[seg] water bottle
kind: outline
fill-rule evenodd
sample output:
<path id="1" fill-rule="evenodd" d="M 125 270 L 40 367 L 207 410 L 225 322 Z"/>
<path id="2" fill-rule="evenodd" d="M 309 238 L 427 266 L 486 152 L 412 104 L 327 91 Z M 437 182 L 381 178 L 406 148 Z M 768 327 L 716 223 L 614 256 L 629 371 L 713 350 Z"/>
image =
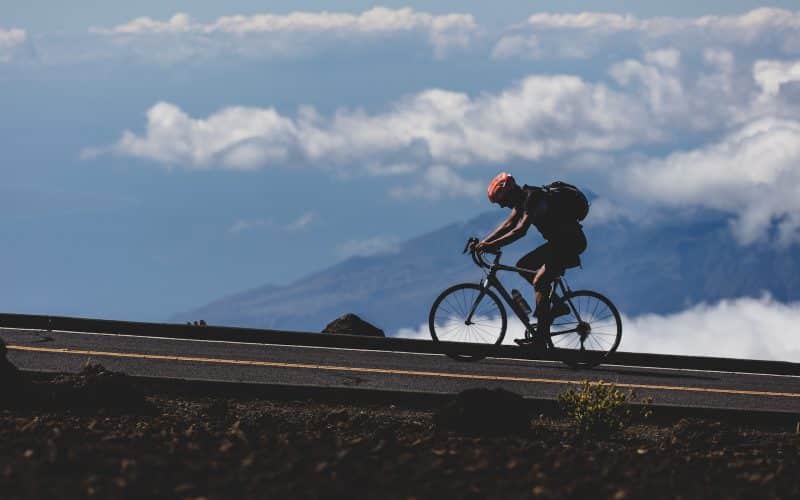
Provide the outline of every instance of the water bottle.
<path id="1" fill-rule="evenodd" d="M 529 305 L 520 292 L 516 289 L 512 289 L 511 294 L 514 301 L 518 307 L 520 311 L 524 312 L 527 316 L 531 316 L 532 310 Z"/>

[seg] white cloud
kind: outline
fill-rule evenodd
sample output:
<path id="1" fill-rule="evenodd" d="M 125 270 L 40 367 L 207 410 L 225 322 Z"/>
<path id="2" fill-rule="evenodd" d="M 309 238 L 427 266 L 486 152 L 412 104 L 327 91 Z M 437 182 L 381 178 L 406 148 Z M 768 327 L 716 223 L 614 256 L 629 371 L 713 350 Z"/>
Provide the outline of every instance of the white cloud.
<path id="1" fill-rule="evenodd" d="M 243 232 L 261 228 L 273 227 L 275 222 L 270 219 L 237 219 L 229 229 L 229 232 L 233 234 L 239 234 Z"/>
<path id="2" fill-rule="evenodd" d="M 475 96 L 439 89 L 426 90 L 397 101 L 384 112 L 370 114 L 358 109 L 340 109 L 326 117 L 310 107 L 301 107 L 295 116 L 284 115 L 272 108 L 228 107 L 203 118 L 194 118 L 173 104 L 160 102 L 149 109 L 144 134 L 125 131 L 116 145 L 84 152 L 87 157 L 103 153 L 137 157 L 187 169 L 220 169 L 249 170 L 272 167 L 308 167 L 365 172 L 372 175 L 415 175 L 415 182 L 391 188 L 390 195 L 398 199 L 423 198 L 434 200 L 456 196 L 481 197 L 484 181 L 464 179 L 458 167 L 485 165 L 493 167 L 512 161 L 560 158 L 564 168 L 587 168 L 614 173 L 629 195 L 657 205 L 701 205 L 739 215 L 736 231 L 742 242 L 748 243 L 764 236 L 775 218 L 779 218 L 781 242 L 796 240 L 800 207 L 792 195 L 799 184 L 791 166 L 797 158 L 796 120 L 780 117 L 793 114 L 792 106 L 780 105 L 763 90 L 773 84 L 757 83 L 757 75 L 779 75 L 761 78 L 764 82 L 792 79 L 794 65 L 769 66 L 770 61 L 759 61 L 751 71 L 734 70 L 731 53 L 718 49 L 704 51 L 704 65 L 693 69 L 682 62 L 681 53 L 671 48 L 644 53 L 644 61 L 625 60 L 611 66 L 609 74 L 616 84 L 591 83 L 572 75 L 530 76 L 500 92 Z M 620 169 L 612 156 L 651 144 L 669 144 L 684 135 L 738 129 L 715 144 L 701 146 L 695 151 L 675 153 L 664 158 L 638 161 L 633 168 Z M 766 180 L 758 176 L 772 171 Z"/>
<path id="3" fill-rule="evenodd" d="M 779 242 L 787 244 L 800 240 L 800 152 L 800 122 L 768 118 L 755 121 L 726 136 L 719 142 L 690 151 L 673 153 L 662 159 L 650 160 L 639 163 L 618 176 L 618 184 L 627 188 L 632 195 L 653 203 L 677 207 L 702 206 L 735 214 L 738 218 L 734 226 L 734 232 L 744 244 L 763 238 L 776 222 Z"/>
<path id="4" fill-rule="evenodd" d="M 498 59 L 508 58 L 517 55 L 527 58 L 539 58 L 542 54 L 538 37 L 534 35 L 525 36 L 516 34 L 502 37 L 494 46 L 491 54 L 493 58 Z"/>
<path id="5" fill-rule="evenodd" d="M 644 19 L 629 15 L 594 12 L 586 12 L 571 14 L 538 13 L 529 17 L 525 25 L 514 27 L 496 42 L 493 53 L 495 57 L 520 57 L 586 58 L 611 52 L 610 48 L 636 51 L 666 45 L 689 51 L 718 46 L 758 48 L 775 54 L 788 55 L 800 53 L 800 13 L 776 8 L 760 8 L 739 15 L 719 16 L 707 16 L 695 18 L 658 17 Z M 529 50 L 533 44 L 537 48 L 533 51 Z"/>
<path id="6" fill-rule="evenodd" d="M 451 49 L 467 47 L 476 35 L 478 28 L 472 15 L 456 13 L 437 15 L 415 11 L 411 8 L 391 9 L 376 7 L 358 14 L 326 12 L 294 12 L 286 15 L 266 14 L 225 16 L 206 24 L 193 21 L 188 14 L 178 13 L 166 21 L 155 20 L 148 17 L 141 17 L 111 28 L 91 28 L 92 33 L 112 37 L 133 44 L 153 39 L 174 43 L 179 41 L 175 37 L 182 37 L 186 40 L 218 40 L 220 46 L 230 46 L 252 53 L 293 53 L 304 48 L 297 45 L 335 39 L 356 39 L 367 40 L 396 35 L 423 35 L 439 57 Z M 203 50 L 214 48 L 204 44 Z"/>
<path id="7" fill-rule="evenodd" d="M 746 73 L 744 84 L 719 63 L 725 59 L 721 52 L 712 54 L 705 72 L 690 72 L 680 63 L 680 53 L 672 49 L 645 53 L 646 62 L 627 60 L 614 64 L 609 72 L 617 87 L 568 75 L 532 75 L 497 93 L 476 95 L 431 88 L 397 101 L 382 113 L 368 114 L 358 109 L 339 109 L 330 116 L 322 116 L 312 107 L 302 107 L 294 117 L 280 114 L 273 108 L 231 107 L 217 111 L 206 118 L 193 118 L 172 103 L 157 103 L 148 112 L 145 132 L 141 135 L 127 130 L 115 145 L 101 150 L 86 150 L 86 157 L 104 151 L 189 168 L 253 169 L 279 165 L 358 166 L 373 174 L 404 174 L 423 166 L 444 165 L 498 164 L 515 160 L 537 160 L 571 154 L 585 158 L 598 158 L 597 154 L 618 152 L 634 146 L 666 143 L 687 132 L 714 130 L 747 121 L 771 108 L 752 106 L 759 92 L 751 73 Z"/>
<path id="8" fill-rule="evenodd" d="M 551 29 L 598 29 L 609 32 L 636 29 L 641 29 L 643 26 L 642 21 L 629 14 L 624 15 L 611 13 L 581 12 L 583 13 L 567 14 L 537 13 L 530 16 L 527 21 L 529 25 L 540 28 Z"/>
<path id="9" fill-rule="evenodd" d="M 312 212 L 308 212 L 303 214 L 293 221 L 288 225 L 288 229 L 292 231 L 296 231 L 303 230 L 310 226 L 314 221 L 316 219 L 316 215 Z"/>
<path id="10" fill-rule="evenodd" d="M 617 220 L 623 218 L 630 218 L 625 210 L 610 200 L 605 198 L 597 198 L 591 202 L 590 211 L 583 223 L 584 226 L 590 226 L 603 224 L 613 220 Z"/>
<path id="11" fill-rule="evenodd" d="M 118 143 L 110 151 L 131 156 L 150 159 L 168 165 L 180 165 L 197 168 L 210 168 L 216 162 L 227 168 L 241 170 L 249 170 L 274 162 L 284 162 L 288 157 L 297 133 L 296 123 L 282 116 L 271 108 L 265 109 L 233 107 L 224 109 L 205 120 L 197 120 L 190 117 L 175 105 L 159 102 L 147 111 L 147 131 L 145 137 L 140 137 L 129 131 L 124 132 Z M 84 157 L 91 157 L 110 150 L 107 148 L 85 150 Z"/>
<path id="12" fill-rule="evenodd" d="M 753 69 L 753 75 L 755 80 L 761 87 L 763 94 L 767 97 L 772 97 L 777 96 L 782 85 L 786 83 L 800 81 L 800 61 L 787 61 L 761 60 L 756 62 Z"/>
<path id="13" fill-rule="evenodd" d="M 177 13 L 171 17 L 168 21 L 159 21 L 145 16 L 137 18 L 118 26 L 111 28 L 91 28 L 90 32 L 98 33 L 108 35 L 131 35 L 153 33 L 181 33 L 193 30 L 191 21 L 188 15 L 184 13 Z"/>
<path id="14" fill-rule="evenodd" d="M 646 63 L 634 60 L 628 60 L 615 64 L 610 70 L 611 76 L 621 85 L 640 95 L 641 100 L 647 104 L 653 114 L 654 118 L 676 118 L 684 121 L 689 112 L 688 91 L 680 73 L 676 71 L 681 56 L 676 50 L 664 50 L 645 54 Z"/>
<path id="15" fill-rule="evenodd" d="M 675 49 L 662 49 L 660 50 L 650 51 L 645 54 L 645 58 L 646 62 L 666 68 L 670 69 L 674 69 L 679 65 L 681 53 Z"/>
<path id="16" fill-rule="evenodd" d="M 620 351 L 643 352 L 752 359 L 761 359 L 800 362 L 800 331 L 797 327 L 800 317 L 800 303 L 780 303 L 765 295 L 760 298 L 742 298 L 722 301 L 712 305 L 702 304 L 673 315 L 657 315 L 649 314 L 632 318 L 623 318 L 624 330 Z"/>
<path id="17" fill-rule="evenodd" d="M 623 333 L 619 351 L 628 352 L 774 360 L 800 362 L 800 331 L 796 328 L 800 321 L 800 303 L 780 303 L 765 295 L 760 298 L 743 298 L 721 301 L 715 304 L 700 304 L 678 313 L 667 315 L 648 314 L 635 317 L 623 316 Z M 417 328 L 402 328 L 392 336 L 425 339 L 431 339 L 427 323 Z M 503 344 L 513 343 L 513 338 L 522 336 L 523 326 L 514 318 L 510 323 Z"/>
<path id="18" fill-rule="evenodd" d="M 391 196 L 398 199 L 411 199 L 416 198 L 434 200 L 460 197 L 464 196 L 473 198 L 478 197 L 484 192 L 485 186 L 484 181 L 467 180 L 458 175 L 453 169 L 443 165 L 433 165 L 425 171 L 417 183 L 412 186 L 393 188 L 390 192 Z"/>
<path id="19" fill-rule="evenodd" d="M 456 196 L 482 197 L 484 180 L 466 179 L 463 167 L 489 167 L 493 171 L 512 163 L 536 163 L 536 168 L 586 169 L 617 182 L 618 191 L 649 204 L 673 206 L 702 206 L 724 211 L 736 217 L 734 228 L 741 243 L 763 239 L 774 227 L 781 243 L 800 241 L 800 207 L 792 195 L 799 185 L 790 164 L 797 160 L 795 125 L 800 122 L 800 62 L 760 58 L 761 50 L 739 50 L 742 43 L 776 42 L 776 32 L 800 31 L 800 14 L 772 9 L 761 9 L 739 16 L 643 20 L 620 15 L 534 15 L 528 26 L 538 26 L 537 37 L 546 36 L 549 29 L 578 31 L 632 33 L 642 41 L 634 57 L 610 61 L 607 73 L 592 80 L 573 75 L 530 75 L 494 93 L 470 93 L 431 88 L 409 95 L 373 112 L 345 107 L 324 115 L 308 105 L 293 113 L 279 112 L 273 107 L 225 107 L 205 117 L 195 117 L 172 103 L 160 102 L 149 109 L 143 132 L 125 131 L 113 146 L 84 151 L 86 157 L 107 153 L 145 159 L 175 168 L 251 170 L 278 167 L 322 168 L 347 175 L 353 172 L 410 178 L 390 188 L 389 194 L 397 199 L 424 198 L 433 200 Z M 203 26 L 181 16 L 165 22 L 141 20 L 118 27 L 116 31 L 142 33 L 224 32 L 297 31 L 320 29 L 395 30 L 420 23 L 410 10 L 395 18 L 393 12 L 375 11 L 376 20 L 366 15 L 291 17 L 229 17 Z M 677 33 L 698 35 L 691 40 L 715 40 L 714 44 L 697 44 L 667 35 Z M 533 51 L 542 50 L 541 43 L 529 44 L 522 34 L 508 46 L 522 45 Z M 661 158 L 647 159 L 653 147 L 666 152 Z M 586 41 L 573 32 L 575 44 Z"/>
<path id="20" fill-rule="evenodd" d="M 397 166 L 397 161 L 382 162 L 381 158 L 405 158 L 400 164 L 442 164 L 461 165 L 479 162 L 503 162 L 514 158 L 531 160 L 577 151 L 616 151 L 636 143 L 654 141 L 661 135 L 649 122 L 648 109 L 640 102 L 600 84 L 589 84 L 576 76 L 530 76 L 499 94 L 485 94 L 473 97 L 463 93 L 434 89 L 424 91 L 395 103 L 388 112 L 369 115 L 360 110 L 341 109 L 327 119 L 311 108 L 302 108 L 295 118 L 284 116 L 272 108 L 227 107 L 204 119 L 192 118 L 174 104 L 160 102 L 148 110 L 146 132 L 141 136 L 127 130 L 114 146 L 84 152 L 89 157 L 104 152 L 149 159 L 168 165 L 178 165 L 187 168 L 211 168 L 250 169 L 275 165 L 322 165 L 351 164 Z"/>
<path id="21" fill-rule="evenodd" d="M 10 62 L 16 49 L 27 41 L 27 34 L 25 30 L 19 29 L 12 29 L 6 30 L 0 27 L 0 63 L 6 63 Z"/>
<path id="22" fill-rule="evenodd" d="M 357 256 L 363 256 L 361 257 L 389 254 L 398 252 L 399 239 L 389 236 L 376 236 L 362 240 L 350 240 L 338 245 L 336 249 L 338 255 L 342 258 L 347 258 Z"/>

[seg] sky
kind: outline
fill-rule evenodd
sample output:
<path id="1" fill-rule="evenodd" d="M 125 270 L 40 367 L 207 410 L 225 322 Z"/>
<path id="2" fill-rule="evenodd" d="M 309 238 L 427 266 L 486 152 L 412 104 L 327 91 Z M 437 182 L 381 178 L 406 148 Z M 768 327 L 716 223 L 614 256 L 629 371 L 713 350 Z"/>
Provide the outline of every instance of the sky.
<path id="1" fill-rule="evenodd" d="M 510 170 L 524 182 L 539 185 L 559 177 L 592 188 L 615 216 L 679 207 L 709 208 L 727 213 L 739 244 L 796 245 L 800 232 L 800 12 L 795 2 L 712 1 L 478 2 L 325 2 L 270 2 L 144 1 L 131 3 L 30 1 L 0 3 L 0 226 L 1 310 L 12 312 L 47 313 L 138 320 L 160 320 L 231 293 L 266 284 L 285 284 L 353 255 L 391 251 L 395 243 L 489 209 L 484 186 L 500 170 Z"/>

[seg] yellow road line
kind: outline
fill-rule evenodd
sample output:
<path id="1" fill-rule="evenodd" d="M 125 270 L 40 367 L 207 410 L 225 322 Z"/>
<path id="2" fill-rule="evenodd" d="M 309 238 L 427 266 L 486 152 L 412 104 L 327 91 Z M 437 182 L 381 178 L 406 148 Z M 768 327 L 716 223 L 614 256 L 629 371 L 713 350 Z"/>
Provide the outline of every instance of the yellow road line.
<path id="1" fill-rule="evenodd" d="M 491 375 L 484 375 L 405 370 L 313 364 L 289 363 L 266 361 L 180 356 L 81 350 L 65 348 L 53 348 L 7 345 L 7 349 L 21 351 L 122 358 L 142 359 L 234 365 L 335 371 L 430 377 L 492 381 L 556 384 L 567 385 L 581 385 L 583 381 Z M 660 390 L 757 396 L 800 398 L 800 393 L 769 392 L 746 390 L 640 384 L 614 383 L 615 387 L 638 389 Z M 594 385 L 600 382 L 589 382 Z"/>

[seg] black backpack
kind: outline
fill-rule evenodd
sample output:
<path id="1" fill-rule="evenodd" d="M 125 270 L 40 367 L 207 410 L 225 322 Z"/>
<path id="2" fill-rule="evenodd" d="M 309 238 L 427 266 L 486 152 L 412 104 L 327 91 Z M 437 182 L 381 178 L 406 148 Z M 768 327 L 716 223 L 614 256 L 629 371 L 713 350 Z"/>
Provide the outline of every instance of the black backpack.
<path id="1" fill-rule="evenodd" d="M 588 214 L 590 205 L 586 197 L 576 186 L 561 181 L 557 181 L 542 187 L 548 195 L 555 210 L 563 213 L 565 217 L 573 218 L 578 221 L 583 221 Z"/>

